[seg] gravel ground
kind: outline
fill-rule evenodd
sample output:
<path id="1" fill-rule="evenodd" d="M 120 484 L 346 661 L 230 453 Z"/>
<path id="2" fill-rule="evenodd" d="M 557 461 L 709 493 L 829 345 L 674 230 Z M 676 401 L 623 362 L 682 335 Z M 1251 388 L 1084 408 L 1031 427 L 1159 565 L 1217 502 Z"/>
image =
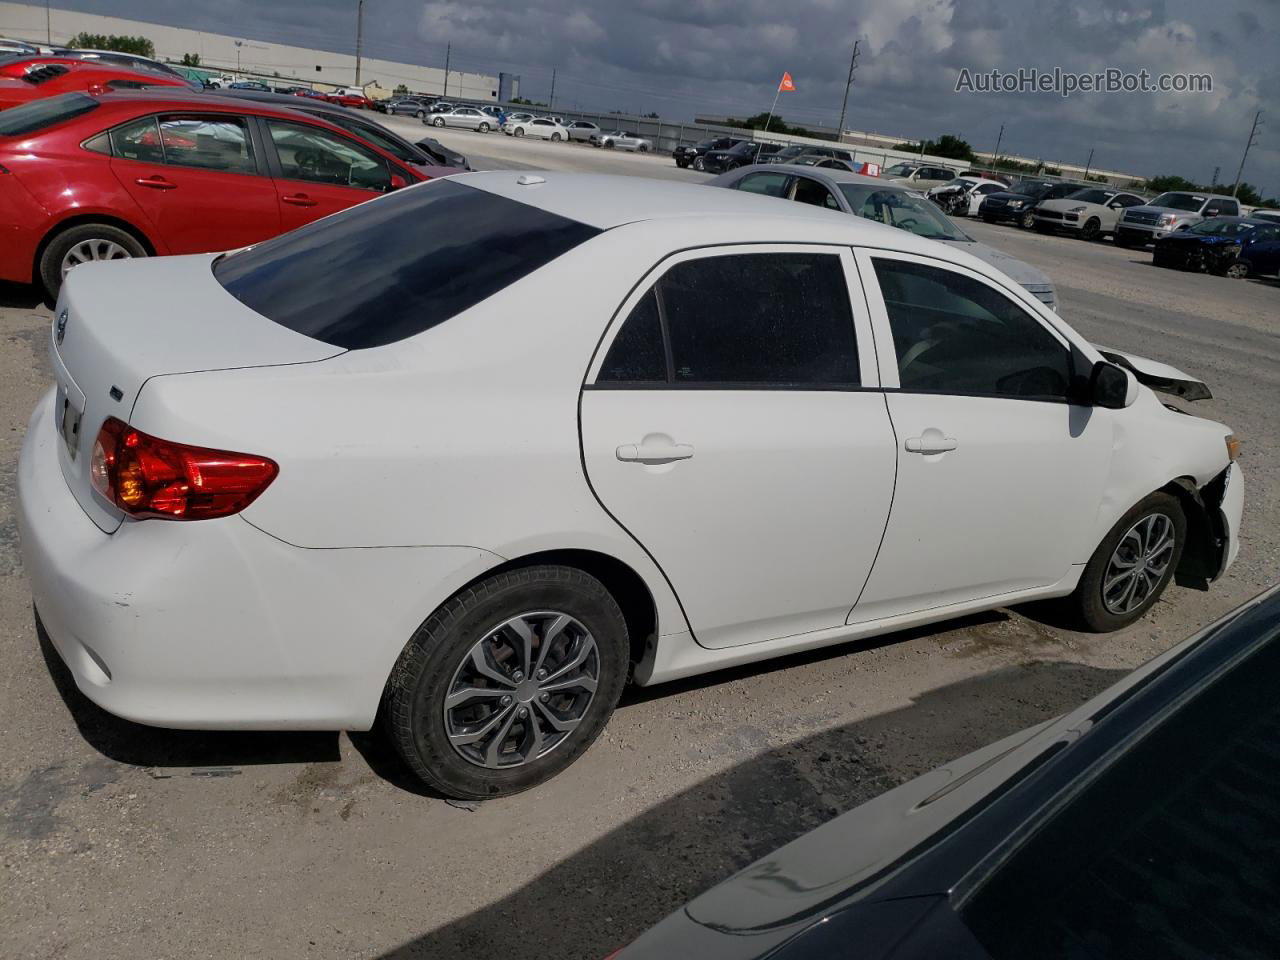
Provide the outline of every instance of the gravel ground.
<path id="1" fill-rule="evenodd" d="M 0 288 L 0 728 L 0 956 L 28 958 L 373 957 L 602 956 L 697 892 L 783 841 L 915 774 L 1076 704 L 1266 585 L 1275 576 L 1280 519 L 1275 402 L 1280 393 L 1280 284 L 1158 272 L 1147 254 L 975 223 L 974 235 L 1044 268 L 1058 282 L 1063 314 L 1090 338 L 1172 363 L 1206 379 L 1216 395 L 1195 411 L 1230 423 L 1243 439 L 1248 495 L 1242 555 L 1229 576 L 1206 594 L 1175 587 L 1147 618 L 1121 633 L 1100 638 L 1065 631 L 1039 612 L 1008 610 L 629 694 L 600 742 L 566 774 L 534 793 L 469 808 L 424 795 L 374 738 L 366 735 L 210 734 L 151 730 L 114 719 L 87 703 L 37 637 L 17 547 L 13 510 L 15 459 L 28 414 L 47 382 L 48 312 L 26 288 Z M 478 167 L 527 166 L 703 179 L 663 158 L 448 132 L 440 138 L 469 153 Z"/>

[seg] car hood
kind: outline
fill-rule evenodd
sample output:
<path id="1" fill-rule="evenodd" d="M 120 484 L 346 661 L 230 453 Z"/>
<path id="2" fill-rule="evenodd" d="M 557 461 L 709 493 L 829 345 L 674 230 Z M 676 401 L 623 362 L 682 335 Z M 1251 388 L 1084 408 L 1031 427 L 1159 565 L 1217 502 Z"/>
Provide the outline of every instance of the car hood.
<path id="1" fill-rule="evenodd" d="M 1038 208 L 1048 210 L 1063 212 L 1082 207 L 1092 212 L 1106 208 L 1102 205 L 1090 202 L 1071 200 L 1067 198 L 1058 198 L 1053 200 L 1044 201 L 1038 204 Z"/>
<path id="2" fill-rule="evenodd" d="M 1116 349 L 1094 344 L 1095 348 L 1109 361 L 1131 371 L 1139 382 L 1154 390 L 1192 401 L 1212 398 L 1211 392 L 1204 382 L 1168 364 Z"/>
<path id="3" fill-rule="evenodd" d="M 1200 216 L 1197 212 L 1145 204 L 1127 208 L 1125 213 L 1136 212 L 1140 212 L 1158 214 L 1170 214 L 1187 217 L 1196 216 Z"/>
<path id="4" fill-rule="evenodd" d="M 1031 287 L 1052 286 L 1052 281 L 1044 272 L 1025 262 L 983 243 L 973 240 L 947 241 L 947 245 L 952 245 L 969 253 L 1001 271 L 1022 286 Z"/>

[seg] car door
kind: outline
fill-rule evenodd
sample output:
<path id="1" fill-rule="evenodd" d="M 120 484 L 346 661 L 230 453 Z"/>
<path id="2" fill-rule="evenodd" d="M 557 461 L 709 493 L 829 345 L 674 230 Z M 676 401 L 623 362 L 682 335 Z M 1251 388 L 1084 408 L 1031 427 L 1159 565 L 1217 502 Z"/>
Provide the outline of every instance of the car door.
<path id="1" fill-rule="evenodd" d="M 282 227 L 286 231 L 393 190 L 392 171 L 385 158 L 365 146 L 335 132 L 296 121 L 263 117 L 264 141 L 273 149 L 272 168 Z"/>
<path id="2" fill-rule="evenodd" d="M 1221 216 L 1235 216 L 1239 214 L 1238 205 L 1235 201 L 1220 199 L 1213 199 L 1206 204 L 1202 212 L 1202 216 L 1206 218 L 1211 218 Z"/>
<path id="3" fill-rule="evenodd" d="M 1002 184 L 994 183 L 980 183 L 970 193 L 969 198 L 968 211 L 968 215 L 972 216 L 976 215 L 983 199 L 990 193 L 1001 191 L 1005 189 Z"/>
<path id="4" fill-rule="evenodd" d="M 1245 244 L 1241 256 L 1248 260 L 1252 272 L 1256 274 L 1273 275 L 1280 273 L 1280 226 L 1259 226 L 1254 229 Z"/>
<path id="5" fill-rule="evenodd" d="M 675 589 L 699 644 L 713 648 L 752 643 L 842 625 L 870 570 L 887 517 L 895 467 L 894 443 L 877 376 L 865 307 L 847 248 L 807 245 L 747 245 L 689 251 L 674 255 L 650 271 L 623 303 L 593 360 L 580 401 L 584 464 L 593 490 L 606 510 L 654 557 Z"/>
<path id="6" fill-rule="evenodd" d="M 152 115 L 119 126 L 111 131 L 111 171 L 150 222 L 153 241 L 167 254 L 185 254 L 233 249 L 276 235 L 282 228 L 274 186 L 254 146 L 247 117 L 196 112 Z"/>
<path id="7" fill-rule="evenodd" d="M 1074 577 L 1096 546 L 1089 538 L 1108 480 L 1113 439 L 1111 411 L 1072 403 L 1073 367 L 1068 339 L 1015 293 L 976 273 L 929 258 L 862 250 L 856 254 L 870 306 L 881 377 L 896 438 L 898 467 L 892 512 L 875 566 L 849 622 L 861 622 L 1050 586 Z"/>

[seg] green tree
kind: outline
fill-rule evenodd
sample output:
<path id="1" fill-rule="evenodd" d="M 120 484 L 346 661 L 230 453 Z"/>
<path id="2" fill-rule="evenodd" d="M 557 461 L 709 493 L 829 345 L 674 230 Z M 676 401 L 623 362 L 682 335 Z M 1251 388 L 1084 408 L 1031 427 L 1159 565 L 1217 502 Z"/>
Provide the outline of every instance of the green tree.
<path id="1" fill-rule="evenodd" d="M 191 67 L 200 67 L 200 58 L 199 54 L 191 53 L 184 53 L 181 60 L 181 65 Z"/>
<path id="2" fill-rule="evenodd" d="M 1200 189 L 1198 185 L 1180 176 L 1172 175 L 1165 175 L 1149 179 L 1147 185 L 1150 190 L 1157 193 L 1161 193 L 1169 191 L 1184 191 Z"/>
<path id="3" fill-rule="evenodd" d="M 833 139 L 829 136 L 825 136 L 802 127 L 788 124 L 781 116 L 775 114 L 771 117 L 766 111 L 744 119 L 727 118 L 728 125 L 755 130 L 764 130 L 767 123 L 767 132 L 772 133 L 809 137 L 817 139 Z"/>
<path id="4" fill-rule="evenodd" d="M 1237 190 L 1233 184 L 1198 184 L 1176 175 L 1163 175 L 1147 180 L 1147 188 L 1156 193 L 1171 191 L 1201 191 L 1229 195 L 1235 191 L 1235 196 L 1241 203 L 1249 206 L 1274 205 L 1276 201 L 1264 201 L 1256 187 L 1242 180 Z"/>
<path id="5" fill-rule="evenodd" d="M 407 96 L 409 93 L 409 89 L 404 83 L 400 83 L 393 89 L 393 95 L 398 96 Z"/>
<path id="6" fill-rule="evenodd" d="M 155 57 L 154 43 L 150 39 L 140 36 L 114 35 L 102 35 L 82 32 L 72 37 L 67 46 L 73 48 L 107 50 L 128 53 L 151 58 Z"/>
<path id="7" fill-rule="evenodd" d="M 956 135 L 946 134 L 935 140 L 930 140 L 901 143 L 895 145 L 894 149 L 904 151 L 927 154 L 950 159 L 963 160 L 973 162 L 975 158 L 970 144 Z"/>

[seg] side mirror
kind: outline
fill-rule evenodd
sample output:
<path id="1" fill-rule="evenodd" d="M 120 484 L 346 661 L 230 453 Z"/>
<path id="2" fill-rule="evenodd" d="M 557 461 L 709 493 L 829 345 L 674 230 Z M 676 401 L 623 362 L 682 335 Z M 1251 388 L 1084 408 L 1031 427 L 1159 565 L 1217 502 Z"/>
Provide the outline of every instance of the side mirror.
<path id="1" fill-rule="evenodd" d="M 1129 375 L 1121 368 L 1105 361 L 1098 361 L 1093 367 L 1090 378 L 1089 389 L 1089 398 L 1092 405 L 1110 409 L 1121 409 L 1126 406 L 1129 384 Z"/>
<path id="2" fill-rule="evenodd" d="M 393 190 L 399 189 L 407 186 L 407 182 L 405 178 L 398 174 L 392 174 L 390 180 L 390 189 Z"/>

